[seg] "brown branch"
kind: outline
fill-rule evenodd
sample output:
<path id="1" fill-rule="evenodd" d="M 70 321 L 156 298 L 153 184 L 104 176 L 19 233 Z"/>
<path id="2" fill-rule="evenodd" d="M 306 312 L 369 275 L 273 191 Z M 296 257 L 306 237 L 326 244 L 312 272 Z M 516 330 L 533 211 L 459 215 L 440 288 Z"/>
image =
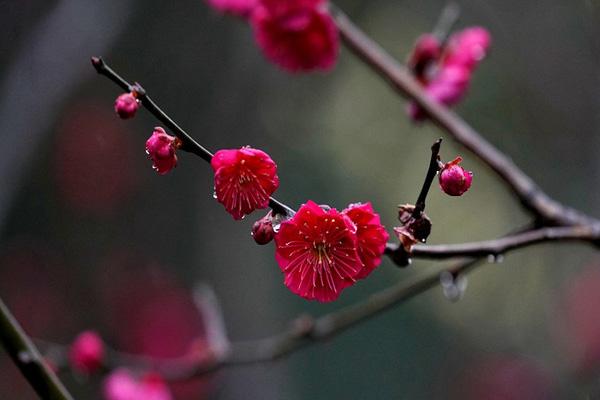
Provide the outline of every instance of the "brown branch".
<path id="1" fill-rule="evenodd" d="M 505 155 L 486 140 L 476 131 L 456 114 L 443 105 L 429 98 L 407 69 L 398 62 L 380 46 L 363 32 L 339 9 L 332 5 L 332 12 L 341 35 L 347 47 L 391 85 L 397 92 L 413 101 L 424 110 L 432 121 L 485 163 L 503 180 L 514 193 L 526 209 L 534 215 L 545 225 L 592 225 L 600 226 L 600 221 L 559 203 L 548 196 L 520 169 Z"/>
<path id="2" fill-rule="evenodd" d="M 546 242 L 559 241 L 563 242 L 570 241 L 586 242 L 595 244 L 600 238 L 600 229 L 595 226 L 574 226 L 572 227 L 549 227 L 518 233 L 497 239 L 484 241 L 449 245 L 416 245 L 412 247 L 411 256 L 415 258 L 446 259 L 460 257 L 473 257 L 477 258 L 502 255 L 512 250 Z M 394 243 L 388 243 L 386 249 L 386 253 L 392 257 L 394 252 L 403 251 L 403 248 Z"/>
<path id="3" fill-rule="evenodd" d="M 39 352 L 2 300 L 0 298 L 0 341 L 10 357 L 34 390 L 42 399 L 57 400 L 70 400 L 72 397 L 51 369 L 47 366 Z"/>
<path id="4" fill-rule="evenodd" d="M 196 362 L 187 356 L 170 359 L 162 359 L 121 353 L 114 350 L 108 350 L 107 368 L 114 368 L 125 365 L 129 367 L 143 369 L 152 369 L 160 373 L 169 381 L 184 381 L 225 368 L 279 360 L 306 346 L 326 341 L 357 325 L 413 298 L 439 285 L 439 271 L 422 278 L 415 279 L 408 283 L 400 282 L 369 297 L 363 301 L 317 318 L 306 315 L 302 315 L 292 320 L 287 329 L 277 334 L 258 340 L 231 343 L 229 351 L 215 354 Z M 455 276 L 466 273 L 479 265 L 481 260 L 471 259 L 463 259 L 445 269 Z M 45 343 L 49 353 L 64 354 L 69 350 L 66 346 Z"/>

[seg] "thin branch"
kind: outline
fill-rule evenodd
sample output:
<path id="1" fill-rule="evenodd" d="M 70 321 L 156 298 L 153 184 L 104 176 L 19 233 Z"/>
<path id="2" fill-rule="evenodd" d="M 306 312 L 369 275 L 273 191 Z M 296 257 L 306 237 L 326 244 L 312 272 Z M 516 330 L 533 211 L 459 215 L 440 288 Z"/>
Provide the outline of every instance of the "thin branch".
<path id="1" fill-rule="evenodd" d="M 0 298 L 0 341 L 7 352 L 13 361 L 35 391 L 42 399 L 57 400 L 72 400 L 71 396 L 52 370 L 47 366 L 39 352 L 2 300 Z"/>
<path id="2" fill-rule="evenodd" d="M 450 0 L 446 5 L 442 11 L 433 31 L 433 35 L 442 43 L 448 39 L 450 32 L 452 28 L 460 17 L 460 6 L 456 3 Z"/>
<path id="3" fill-rule="evenodd" d="M 98 57 L 91 57 L 92 64 L 98 73 L 106 77 L 126 91 L 135 91 L 139 100 L 145 108 L 161 122 L 167 126 L 182 142 L 181 150 L 193 153 L 209 163 L 213 157 L 213 153 L 208 150 L 196 141 L 155 103 L 139 83 L 131 84 L 122 77 L 106 64 L 102 58 Z M 289 215 L 294 215 L 293 209 L 274 198 L 270 196 L 269 206 L 276 214 Z"/>
<path id="4" fill-rule="evenodd" d="M 169 381 L 184 381 L 226 368 L 275 361 L 287 356 L 304 347 L 328 340 L 355 326 L 413 298 L 439 285 L 439 271 L 422 278 L 415 279 L 408 283 L 400 282 L 369 297 L 358 303 L 316 318 L 304 314 L 291 321 L 287 329 L 279 333 L 262 339 L 242 342 L 233 342 L 228 352 L 219 354 L 196 361 L 186 356 L 170 359 L 153 358 L 122 353 L 109 349 L 107 367 L 114 368 L 125 365 L 133 368 L 152 369 L 160 373 Z M 480 259 L 463 259 L 444 269 L 456 276 L 464 274 L 482 264 Z M 47 349 L 51 352 L 64 354 L 68 347 L 54 344 L 47 344 Z"/>
<path id="5" fill-rule="evenodd" d="M 399 63 L 380 46 L 363 32 L 338 8 L 331 5 L 332 13 L 335 19 L 341 35 L 347 47 L 383 78 L 398 92 L 403 96 L 412 100 L 425 111 L 431 120 L 479 158 L 483 162 L 489 166 L 511 189 L 526 209 L 534 215 L 546 225 L 592 225 L 600 226 L 600 221 L 559 203 L 548 196 L 520 169 L 505 155 L 490 143 L 456 114 L 443 105 L 429 98 L 407 69 Z"/>
<path id="6" fill-rule="evenodd" d="M 588 242 L 594 244 L 600 239 L 600 229 L 595 226 L 574 226 L 572 227 L 547 227 L 515 234 L 493 240 L 449 245 L 416 245 L 412 247 L 411 253 L 411 257 L 416 258 L 444 259 L 460 257 L 474 257 L 476 258 L 501 255 L 513 250 L 541 243 L 557 241 L 565 242 L 572 241 Z M 386 249 L 386 253 L 392 256 L 395 251 L 403 251 L 401 247 L 394 243 L 388 243 Z"/>
<path id="7" fill-rule="evenodd" d="M 428 193 L 432 183 L 440 168 L 438 164 L 439 159 L 439 155 L 442 139 L 440 138 L 434 142 L 434 143 L 431 147 L 431 156 L 429 165 L 425 180 L 421 191 L 418 197 L 413 213 L 413 217 L 418 218 L 425 209 L 426 204 L 425 204 Z"/>

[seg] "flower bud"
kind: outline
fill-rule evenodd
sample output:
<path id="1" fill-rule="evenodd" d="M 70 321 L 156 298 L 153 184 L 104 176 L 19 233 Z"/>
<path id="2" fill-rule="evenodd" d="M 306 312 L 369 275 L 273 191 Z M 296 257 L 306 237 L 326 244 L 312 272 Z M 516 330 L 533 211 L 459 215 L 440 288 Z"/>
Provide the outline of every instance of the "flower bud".
<path id="1" fill-rule="evenodd" d="M 466 192 L 470 187 L 472 183 L 472 172 L 466 170 L 458 165 L 462 160 L 461 156 L 456 158 L 456 159 L 445 164 L 442 168 L 439 174 L 439 180 L 441 189 L 447 194 L 453 196 L 460 196 Z"/>
<path id="2" fill-rule="evenodd" d="M 273 240 L 275 232 L 273 226 L 273 218 L 272 213 L 270 210 L 264 217 L 254 223 L 251 233 L 253 237 L 257 244 L 262 245 L 267 244 Z"/>
<path id="3" fill-rule="evenodd" d="M 128 119 L 133 118 L 140 105 L 138 100 L 134 94 L 135 93 L 125 93 L 116 98 L 114 109 L 121 119 Z"/>
<path id="4" fill-rule="evenodd" d="M 104 356 L 104 343 L 98 334 L 93 331 L 84 331 L 77 336 L 71 346 L 69 354 L 69 359 L 71 366 L 75 371 L 86 374 L 90 374 L 95 372 L 101 367 Z"/>
<path id="5" fill-rule="evenodd" d="M 151 160 L 153 161 L 153 168 L 158 174 L 163 175 L 175 168 L 177 164 L 177 160 L 176 149 L 179 147 L 180 143 L 176 137 L 168 135 L 162 127 L 155 127 L 152 135 L 146 142 L 146 152 Z"/>

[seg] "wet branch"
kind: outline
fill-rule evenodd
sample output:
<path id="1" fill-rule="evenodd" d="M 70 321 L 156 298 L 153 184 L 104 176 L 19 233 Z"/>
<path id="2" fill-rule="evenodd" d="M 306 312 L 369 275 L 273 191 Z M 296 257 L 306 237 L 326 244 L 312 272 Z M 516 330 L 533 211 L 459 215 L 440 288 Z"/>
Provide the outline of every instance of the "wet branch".
<path id="1" fill-rule="evenodd" d="M 52 370 L 48 367 L 37 349 L 3 301 L 0 298 L 0 342 L 8 354 L 40 398 L 52 400 L 71 400 L 72 398 L 63 385 Z"/>

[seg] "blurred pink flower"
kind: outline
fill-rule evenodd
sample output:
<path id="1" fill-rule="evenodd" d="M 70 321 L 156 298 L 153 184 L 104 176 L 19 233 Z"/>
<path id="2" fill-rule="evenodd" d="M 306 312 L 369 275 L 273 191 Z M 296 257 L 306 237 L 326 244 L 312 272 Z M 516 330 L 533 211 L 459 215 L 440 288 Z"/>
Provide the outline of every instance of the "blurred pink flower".
<path id="1" fill-rule="evenodd" d="M 324 0 L 259 0 L 259 4 L 254 10 L 250 22 L 253 27 L 256 40 L 265 55 L 268 59 L 286 70 L 293 72 L 316 70 L 329 70 L 335 65 L 339 50 L 339 36 L 335 22 L 327 10 Z"/>
<path id="2" fill-rule="evenodd" d="M 147 373 L 139 379 L 134 376 L 129 370 L 121 368 L 112 372 L 105 380 L 103 386 L 103 392 L 106 400 L 172 400 L 173 397 L 169 388 L 160 375 L 153 373 Z"/>
<path id="3" fill-rule="evenodd" d="M 482 399 L 493 400 L 552 399 L 556 397 L 552 385 L 552 377 L 537 363 L 531 360 L 509 355 L 494 355 L 470 365 L 461 372 L 461 378 L 452 391 L 457 394 L 451 398 L 471 400 L 478 400 Z"/>
<path id="4" fill-rule="evenodd" d="M 110 215 L 139 187 L 138 166 L 134 141 L 125 129 L 125 125 L 115 120 L 111 112 L 101 105 L 88 101 L 69 106 L 57 131 L 57 138 L 52 153 L 59 193 L 67 204 L 77 211 L 89 213 L 98 216 Z"/>
<path id="5" fill-rule="evenodd" d="M 226 13 L 245 18 L 249 16 L 254 8 L 258 4 L 258 0 L 207 0 L 208 4 L 218 11 L 222 13 Z"/>
<path id="6" fill-rule="evenodd" d="M 483 27 L 470 27 L 452 35 L 449 40 L 449 43 L 443 57 L 443 66 L 458 66 L 466 68 L 472 72 L 479 62 L 485 58 L 491 44 L 491 37 L 489 32 Z"/>
<path id="7" fill-rule="evenodd" d="M 77 336 L 71 345 L 69 353 L 69 359 L 71 366 L 75 371 L 86 374 L 90 374 L 96 372 L 102 365 L 105 350 L 104 349 L 104 344 L 100 336 L 95 331 L 84 331 Z"/>
<path id="8" fill-rule="evenodd" d="M 435 53 L 435 43 L 431 35 L 424 35 L 418 40 L 410 60 L 415 65 L 412 69 L 415 76 L 424 87 L 428 96 L 437 102 L 447 106 L 453 106 L 463 99 L 468 89 L 470 81 L 475 68 L 485 57 L 492 41 L 488 31 L 480 27 L 471 27 L 452 35 L 446 48 L 442 53 L 441 57 Z M 423 109 L 411 101 L 408 107 L 408 114 L 414 121 L 421 121 L 427 117 Z M 419 66 L 419 62 L 428 64 Z"/>

